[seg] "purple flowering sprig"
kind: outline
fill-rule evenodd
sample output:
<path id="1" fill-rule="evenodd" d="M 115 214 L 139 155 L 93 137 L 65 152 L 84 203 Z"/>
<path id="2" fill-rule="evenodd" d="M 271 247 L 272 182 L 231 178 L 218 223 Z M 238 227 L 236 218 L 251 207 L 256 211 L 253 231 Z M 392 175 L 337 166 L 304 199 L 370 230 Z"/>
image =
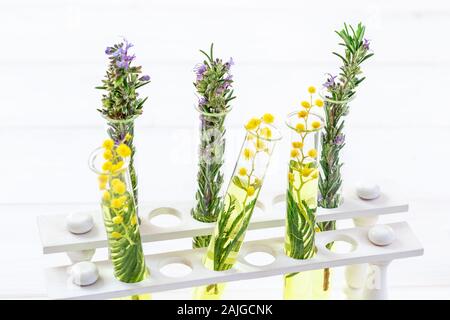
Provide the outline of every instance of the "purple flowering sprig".
<path id="1" fill-rule="evenodd" d="M 362 72 L 360 67 L 363 62 L 374 55 L 370 49 L 370 41 L 364 37 L 365 32 L 365 28 L 360 22 L 355 29 L 350 25 L 344 24 L 344 29 L 335 32 L 343 42 L 339 44 L 344 46 L 345 50 L 343 54 L 335 52 L 332 53 L 339 57 L 343 64 L 340 68 L 340 72 L 338 76 L 334 75 L 328 73 L 323 92 L 325 102 L 324 107 L 326 122 L 323 130 L 321 134 L 322 150 L 320 164 L 322 168 L 319 181 L 319 190 L 321 197 L 318 205 L 325 208 L 334 208 L 340 205 L 340 188 L 342 183 L 341 168 L 343 164 L 340 158 L 340 151 L 345 145 L 345 137 L 344 133 L 345 117 L 349 111 L 349 107 L 348 102 L 354 97 L 356 88 L 365 78 L 361 76 Z M 319 222 L 319 228 L 324 231 L 334 228 L 334 223 L 325 224 Z"/>
<path id="2" fill-rule="evenodd" d="M 200 110 L 210 113 L 222 113 L 226 111 L 230 108 L 230 102 L 234 99 L 232 86 L 233 82 L 233 77 L 230 72 L 234 62 L 232 58 L 225 62 L 221 59 L 218 58 L 214 59 L 213 50 L 213 43 L 211 45 L 209 54 L 202 50 L 199 51 L 208 58 L 194 68 L 196 78 L 194 85 L 197 91 L 199 97 L 198 106 Z"/>
<path id="3" fill-rule="evenodd" d="M 129 119 L 135 116 L 142 114 L 142 109 L 147 97 L 140 99 L 137 89 L 151 82 L 149 75 L 142 75 L 142 66 L 133 66 L 132 64 L 136 57 L 135 55 L 130 53 L 133 44 L 124 39 L 122 42 L 106 48 L 105 53 L 108 57 L 109 61 L 109 65 L 105 77 L 102 81 L 102 85 L 95 88 L 107 91 L 102 96 L 102 108 L 97 110 L 109 119 L 116 120 L 120 120 Z"/>

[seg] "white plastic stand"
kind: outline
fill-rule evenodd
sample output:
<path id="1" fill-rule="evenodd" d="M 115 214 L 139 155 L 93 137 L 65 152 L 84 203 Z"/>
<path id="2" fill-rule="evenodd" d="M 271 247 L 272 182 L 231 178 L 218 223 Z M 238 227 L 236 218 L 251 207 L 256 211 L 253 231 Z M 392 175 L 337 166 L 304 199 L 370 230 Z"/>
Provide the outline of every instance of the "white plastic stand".
<path id="1" fill-rule="evenodd" d="M 126 284 L 115 279 L 110 261 L 95 262 L 99 271 L 99 280 L 94 284 L 83 287 L 75 285 L 67 272 L 68 266 L 50 268 L 46 270 L 46 281 L 49 297 L 55 299 L 104 299 L 197 286 L 208 284 L 258 278 L 316 269 L 330 268 L 340 266 L 373 263 L 384 268 L 380 275 L 380 286 L 367 287 L 363 295 L 368 298 L 381 298 L 386 296 L 386 270 L 385 261 L 422 255 L 424 250 L 406 222 L 391 224 L 397 238 L 391 245 L 382 247 L 372 244 L 367 237 L 368 227 L 359 227 L 318 233 L 316 237 L 317 255 L 311 260 L 297 260 L 287 257 L 284 253 L 282 238 L 258 240 L 244 243 L 235 267 L 227 271 L 217 272 L 206 269 L 201 261 L 205 249 L 197 249 L 157 254 L 146 256 L 146 262 L 152 277 L 137 284 Z M 155 204 L 139 207 L 142 219 L 141 230 L 143 242 L 183 238 L 212 233 L 213 224 L 199 223 L 190 217 L 191 203 L 171 203 L 169 207 L 165 204 Z M 108 246 L 100 212 L 94 212 L 94 227 L 90 232 L 80 235 L 72 234 L 65 229 L 65 215 L 48 215 L 37 218 L 44 254 L 62 252 L 88 250 Z M 352 190 L 346 190 L 344 205 L 336 209 L 318 209 L 317 221 L 324 221 L 374 216 L 407 211 L 409 206 L 397 196 L 383 194 L 378 199 L 367 201 L 359 199 Z M 248 229 L 257 229 L 284 226 L 285 207 L 283 195 L 277 195 L 268 203 L 258 202 L 256 211 Z M 267 252 L 274 257 L 274 261 L 268 265 L 256 266 L 246 261 L 245 257 L 251 252 Z M 175 278 L 162 272 L 163 267 L 174 263 L 181 263 L 193 270 L 189 274 L 180 278 Z M 165 228 L 156 226 L 151 220 L 161 214 L 169 214 L 179 219 L 179 223 Z M 349 242 L 353 250 L 348 253 L 337 253 L 329 251 L 326 247 L 327 243 L 338 240 Z"/>

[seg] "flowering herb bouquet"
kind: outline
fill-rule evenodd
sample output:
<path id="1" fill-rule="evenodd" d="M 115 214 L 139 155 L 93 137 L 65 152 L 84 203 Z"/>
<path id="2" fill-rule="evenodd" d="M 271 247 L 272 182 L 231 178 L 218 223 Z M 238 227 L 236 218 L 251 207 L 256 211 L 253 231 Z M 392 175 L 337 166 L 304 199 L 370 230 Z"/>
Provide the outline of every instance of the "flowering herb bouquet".
<path id="1" fill-rule="evenodd" d="M 259 194 L 272 153 L 277 141 L 281 139 L 281 135 L 276 127 L 272 125 L 274 118 L 272 114 L 266 114 L 259 118 L 252 118 L 245 126 L 247 133 L 230 182 L 227 189 L 225 197 L 223 210 L 219 214 L 217 223 L 206 254 L 204 258 L 204 263 L 209 269 L 217 271 L 229 270 L 234 264 L 241 246 Z"/>
<path id="2" fill-rule="evenodd" d="M 344 117 L 348 114 L 349 110 L 348 102 L 354 97 L 356 88 L 366 77 L 360 77 L 361 72 L 360 65 L 374 54 L 369 52 L 370 42 L 364 38 L 365 28 L 360 22 L 355 30 L 352 26 L 344 25 L 344 29 L 336 32 L 343 41 L 342 45 L 346 48 L 344 55 L 335 52 L 333 53 L 341 59 L 343 63 L 339 77 L 330 74 L 324 86 L 325 116 L 326 124 L 321 137 L 322 147 L 322 154 L 320 162 L 322 170 L 319 183 L 320 197 L 319 206 L 326 208 L 335 208 L 339 206 L 341 200 L 339 192 L 342 184 L 342 180 L 340 170 L 343 164 L 340 160 L 339 153 L 345 144 L 345 136 L 343 132 L 345 122 Z"/>
<path id="3" fill-rule="evenodd" d="M 149 274 L 146 265 L 143 252 L 134 195 L 131 187 L 129 173 L 129 162 L 131 154 L 131 150 L 124 140 L 120 141 L 114 141 L 111 139 L 104 140 L 103 147 L 95 150 L 90 159 L 90 166 L 93 171 L 98 174 L 99 189 L 101 190 L 101 205 L 104 223 L 108 240 L 109 254 L 114 270 L 115 277 L 122 282 L 131 283 L 139 282 L 145 279 Z"/>
<path id="4" fill-rule="evenodd" d="M 314 256 L 315 252 L 315 246 L 314 242 L 315 236 L 316 216 L 318 185 L 318 139 L 320 131 L 323 126 L 323 121 L 321 117 L 316 114 L 311 112 L 314 106 L 321 108 L 324 104 L 322 99 L 314 99 L 313 95 L 316 91 L 315 87 L 311 86 L 308 90 L 310 97 L 309 101 L 301 101 L 302 109 L 289 115 L 287 122 L 288 127 L 292 130 L 292 148 L 290 154 L 288 177 L 287 204 L 285 247 L 286 254 L 295 259 L 308 259 Z"/>
<path id="5" fill-rule="evenodd" d="M 147 98 L 140 98 L 136 90 L 150 82 L 150 76 L 146 75 L 141 75 L 142 66 L 131 66 L 132 63 L 135 58 L 135 54 L 129 55 L 129 49 L 134 46 L 125 39 L 122 42 L 106 48 L 105 52 L 109 59 L 109 65 L 103 84 L 95 88 L 107 91 L 102 96 L 102 108 L 98 110 L 108 122 L 108 133 L 110 137 L 114 142 L 125 141 L 126 145 L 130 147 L 131 152 L 129 168 L 132 182 L 132 187 L 137 206 L 137 178 L 133 164 L 135 149 L 133 144 L 134 128 L 134 121 L 142 112 L 143 106 Z"/>
<path id="6" fill-rule="evenodd" d="M 339 206 L 341 202 L 341 188 L 342 184 L 341 167 L 344 165 L 340 159 L 340 152 L 345 144 L 345 136 L 344 131 L 345 117 L 349 111 L 349 107 L 348 103 L 354 98 L 356 87 L 366 78 L 360 76 L 362 72 L 360 65 L 374 54 L 370 52 L 370 41 L 364 38 L 365 28 L 360 22 L 356 29 L 344 23 L 344 29 L 336 32 L 343 42 L 339 44 L 345 47 L 345 51 L 343 55 L 339 53 L 333 52 L 333 54 L 339 57 L 343 64 L 340 68 L 341 71 L 338 77 L 330 74 L 323 86 L 322 96 L 324 100 L 325 124 L 321 137 L 322 151 L 320 160 L 321 172 L 319 179 L 319 206 L 325 208 L 335 208 Z M 321 231 L 334 230 L 336 226 L 335 221 L 319 222 L 318 226 Z M 323 289 L 327 291 L 329 282 L 329 269 L 324 269 L 324 276 Z M 332 248 L 332 243 L 330 243 L 328 248 Z"/>
<path id="7" fill-rule="evenodd" d="M 197 175 L 198 186 L 195 198 L 196 202 L 195 206 L 192 210 L 192 214 L 195 219 L 202 222 L 215 222 L 222 207 L 222 198 L 220 194 L 223 182 L 223 174 L 221 169 L 224 162 L 225 138 L 225 128 L 224 124 L 226 116 L 231 109 L 230 102 L 235 98 L 232 87 L 233 81 L 230 69 L 234 63 L 232 58 L 228 61 L 224 63 L 221 59 L 213 57 L 213 43 L 211 45 L 209 54 L 201 50 L 199 51 L 204 54 L 206 58 L 201 64 L 197 65 L 195 69 L 196 75 L 195 87 L 199 96 L 197 109 L 200 114 L 200 133 L 201 139 L 199 149 L 199 153 L 198 176 Z M 208 246 L 210 235 L 194 237 L 193 244 L 195 248 Z"/>

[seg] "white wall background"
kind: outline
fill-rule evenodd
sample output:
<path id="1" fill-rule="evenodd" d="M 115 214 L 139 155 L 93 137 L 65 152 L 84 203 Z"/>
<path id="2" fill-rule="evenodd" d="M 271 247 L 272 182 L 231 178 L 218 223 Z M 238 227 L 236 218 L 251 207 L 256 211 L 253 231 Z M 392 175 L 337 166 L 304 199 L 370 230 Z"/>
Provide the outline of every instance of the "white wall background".
<path id="1" fill-rule="evenodd" d="M 2 0 L 0 4 L 0 31 L 2 42 L 0 53 L 0 126 L 2 179 L 0 185 L 0 209 L 3 240 L 0 244 L 0 298 L 44 298 L 45 294 L 41 268 L 49 263 L 67 262 L 63 256 L 42 258 L 36 228 L 36 215 L 47 213 L 66 213 L 83 208 L 97 208 L 96 183 L 86 164 L 87 155 L 104 137 L 104 122 L 96 110 L 100 105 L 100 92 L 94 89 L 103 76 L 107 62 L 103 49 L 125 36 L 134 44 L 137 61 L 152 78 L 152 83 L 140 91 L 150 97 L 136 126 L 141 199 L 146 201 L 178 199 L 191 200 L 195 191 L 195 171 L 197 115 L 194 110 L 193 66 L 202 59 L 198 49 L 207 49 L 211 41 L 215 43 L 217 56 L 234 58 L 236 64 L 233 68 L 237 98 L 229 118 L 228 171 L 232 167 L 242 136 L 241 125 L 248 117 L 270 111 L 281 121 L 288 112 L 296 108 L 308 85 L 320 86 L 327 72 L 337 73 L 339 62 L 330 52 L 339 49 L 334 31 L 346 21 L 351 23 L 364 22 L 376 56 L 363 66 L 367 79 L 361 86 L 347 121 L 346 174 L 347 181 L 375 178 L 382 185 L 396 185 L 410 200 L 411 212 L 401 216 L 412 224 L 426 249 L 425 257 L 396 262 L 391 268 L 392 298 L 450 298 L 450 256 L 447 246 L 450 240 L 450 225 L 448 203 L 450 117 L 448 91 L 450 80 L 450 46 L 447 38 L 450 28 L 450 2 L 434 0 L 422 1 L 289 1 L 285 0 L 219 1 L 193 0 L 137 1 Z M 283 189 L 287 138 L 274 158 L 264 187 L 266 191 Z M 257 290 L 251 291 L 255 297 L 271 299 L 281 298 L 281 277 L 250 282 Z M 189 247 L 189 240 L 148 246 L 148 251 Z M 190 297 L 189 291 L 154 294 L 154 298 Z M 230 286 L 230 296 L 248 298 L 248 291 L 231 289 L 241 283 Z"/>

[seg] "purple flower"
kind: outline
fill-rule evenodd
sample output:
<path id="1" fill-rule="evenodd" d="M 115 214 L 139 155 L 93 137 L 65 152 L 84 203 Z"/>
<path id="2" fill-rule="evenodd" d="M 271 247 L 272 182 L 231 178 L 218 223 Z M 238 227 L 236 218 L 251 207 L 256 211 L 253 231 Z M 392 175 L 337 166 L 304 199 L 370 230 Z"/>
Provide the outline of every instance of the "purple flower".
<path id="1" fill-rule="evenodd" d="M 201 97 L 198 102 L 199 106 L 204 106 L 207 102 L 206 98 L 205 97 Z"/>
<path id="2" fill-rule="evenodd" d="M 203 76 L 207 69 L 207 66 L 204 64 L 199 64 L 195 66 L 194 70 L 196 74 L 197 81 L 199 81 L 203 79 Z"/>
<path id="3" fill-rule="evenodd" d="M 324 82 L 323 87 L 328 88 L 335 86 L 336 82 L 335 84 L 335 79 L 338 77 L 336 76 L 331 75 L 333 74 L 327 73 L 329 77 L 325 83 Z"/>
<path id="4" fill-rule="evenodd" d="M 114 49 L 113 47 L 107 47 L 105 50 L 105 54 L 110 55 L 113 53 Z"/>
<path id="5" fill-rule="evenodd" d="M 365 38 L 364 37 L 363 47 L 365 50 L 369 50 L 370 48 L 370 40 L 369 40 Z"/>
<path id="6" fill-rule="evenodd" d="M 229 61 L 225 63 L 225 67 L 228 71 L 230 68 L 230 67 L 234 65 L 234 61 L 232 57 L 230 57 Z"/>
<path id="7" fill-rule="evenodd" d="M 342 145 L 345 141 L 345 135 L 341 134 L 340 134 L 336 136 L 333 142 L 333 144 L 338 145 Z"/>
<path id="8" fill-rule="evenodd" d="M 148 75 L 144 75 L 140 77 L 139 80 L 142 81 L 149 81 L 150 80 L 150 76 Z"/>

